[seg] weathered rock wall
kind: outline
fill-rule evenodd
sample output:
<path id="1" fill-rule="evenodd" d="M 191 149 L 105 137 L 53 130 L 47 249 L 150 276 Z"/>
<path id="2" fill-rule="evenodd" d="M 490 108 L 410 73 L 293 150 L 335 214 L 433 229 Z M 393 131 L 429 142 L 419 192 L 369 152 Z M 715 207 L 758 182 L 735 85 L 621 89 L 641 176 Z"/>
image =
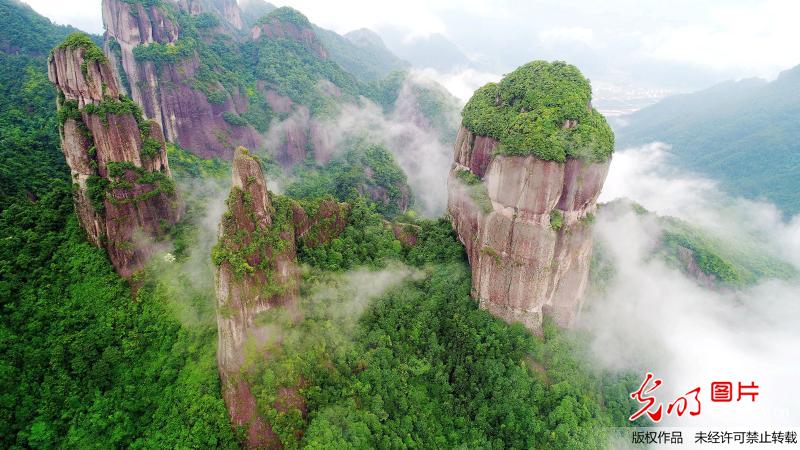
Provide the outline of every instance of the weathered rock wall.
<path id="1" fill-rule="evenodd" d="M 123 0 L 102 0 L 103 19 L 106 30 L 104 50 L 121 89 L 142 107 L 145 116 L 159 123 L 167 139 L 204 158 L 217 157 L 231 159 L 237 145 L 259 150 L 267 145 L 278 162 L 287 168 L 305 160 L 308 150 L 313 147 L 319 160 L 326 161 L 331 153 L 330 146 L 322 130 L 309 119 L 308 108 L 274 92 L 263 80 L 257 82 L 257 95 L 263 95 L 273 111 L 289 119 L 263 134 L 248 124 L 235 125 L 225 120 L 224 113 L 241 115 L 251 106 L 246 92 L 229 92 L 219 83 L 206 89 L 224 94 L 224 99 L 211 103 L 207 95 L 197 87 L 194 79 L 201 67 L 200 57 L 194 49 L 163 64 L 135 56 L 136 48 L 140 51 L 150 45 L 163 45 L 181 47 L 183 36 L 176 15 L 184 13 L 194 15 L 209 12 L 221 17 L 221 25 L 212 30 L 203 30 L 206 40 L 213 34 L 224 34 L 230 38 L 233 46 L 239 39 L 293 39 L 306 46 L 320 58 L 327 58 L 327 53 L 311 27 L 299 27 L 293 23 L 274 18 L 251 29 L 249 35 L 239 30 L 242 26 L 239 7 L 235 0 L 180 0 L 175 4 L 145 6 L 139 3 L 129 3 Z"/>
<path id="2" fill-rule="evenodd" d="M 103 19 L 106 30 L 106 56 L 114 62 L 112 66 L 119 80 L 126 78 L 132 99 L 142 106 L 145 116 L 157 121 L 164 131 L 166 139 L 182 146 L 203 157 L 220 157 L 231 159 L 235 145 L 242 145 L 255 148 L 261 145 L 265 139 L 250 126 L 234 126 L 224 120 L 223 112 L 245 110 L 247 105 L 246 96 L 242 93 L 234 92 L 219 104 L 211 104 L 204 93 L 193 86 L 192 80 L 200 66 L 199 56 L 194 51 L 168 64 L 159 64 L 155 62 L 136 58 L 134 52 L 136 47 L 154 44 L 179 44 L 181 30 L 174 17 L 162 6 L 155 5 L 146 7 L 139 3 L 129 3 L 122 0 L 102 0 Z M 218 12 L 235 23 L 238 16 L 238 7 L 235 2 L 223 2 Z M 210 8 L 207 2 L 183 1 L 182 5 L 191 13 L 203 12 L 202 8 Z"/>
<path id="3" fill-rule="evenodd" d="M 273 204 L 259 161 L 241 146 L 236 152 L 233 160 L 232 189 L 227 201 L 228 209 L 221 222 L 219 240 L 212 254 L 216 267 L 216 284 L 218 339 L 218 364 L 223 386 L 222 391 L 233 426 L 246 428 L 248 448 L 280 448 L 282 443 L 259 411 L 256 400 L 246 377 L 249 367 L 245 357 L 254 351 L 269 364 L 269 354 L 259 347 L 258 343 L 268 338 L 271 330 L 258 325 L 257 316 L 270 309 L 280 309 L 287 320 L 296 321 L 301 319 L 298 304 L 300 273 L 297 263 L 296 249 L 298 245 L 316 246 L 328 243 L 342 232 L 347 224 L 348 206 L 331 199 L 323 200 L 309 213 L 298 203 L 283 199 Z M 280 398 L 273 407 L 280 411 L 290 407 L 305 411 L 305 405 L 298 386 L 282 387 Z M 275 343 L 280 345 L 279 337 L 271 336 Z"/>
<path id="4" fill-rule="evenodd" d="M 466 248 L 472 270 L 473 295 L 484 309 L 510 322 L 520 322 L 532 330 L 540 330 L 543 314 L 550 314 L 559 325 L 569 326 L 577 316 L 587 283 L 592 244 L 590 224 L 597 200 L 610 163 L 591 163 L 571 158 L 564 163 L 540 160 L 534 156 L 513 156 L 493 155 L 493 151 L 498 144 L 497 140 L 474 134 L 462 126 L 456 140 L 455 159 L 450 175 L 448 191 L 448 209 L 455 231 Z"/>
<path id="5" fill-rule="evenodd" d="M 218 365 L 223 385 L 223 395 L 234 427 L 244 426 L 247 431 L 247 448 L 265 447 L 272 448 L 280 447 L 280 442 L 265 419 L 259 414 L 255 399 L 243 374 L 246 341 L 260 331 L 255 321 L 257 315 L 271 308 L 285 308 L 291 317 L 295 313 L 299 284 L 299 272 L 296 262 L 295 239 L 292 221 L 276 222 L 273 217 L 274 211 L 259 162 L 243 148 L 238 148 L 233 161 L 233 186 L 227 202 L 228 209 L 220 226 L 220 241 L 217 245 L 215 258 L 218 265 L 216 276 L 218 339 Z"/>
<path id="6" fill-rule="evenodd" d="M 77 215 L 90 241 L 105 248 L 114 267 L 121 275 L 127 277 L 141 268 L 154 249 L 151 239 L 163 233 L 163 225 L 177 223 L 181 214 L 181 207 L 170 173 L 163 136 L 159 126 L 153 122 L 144 122 L 136 112 L 136 108 L 120 96 L 120 90 L 109 66 L 104 60 L 86 57 L 90 47 L 75 45 L 56 48 L 49 61 L 48 75 L 59 91 L 59 111 L 63 119 L 60 131 L 62 148 L 76 186 L 74 198 Z"/>

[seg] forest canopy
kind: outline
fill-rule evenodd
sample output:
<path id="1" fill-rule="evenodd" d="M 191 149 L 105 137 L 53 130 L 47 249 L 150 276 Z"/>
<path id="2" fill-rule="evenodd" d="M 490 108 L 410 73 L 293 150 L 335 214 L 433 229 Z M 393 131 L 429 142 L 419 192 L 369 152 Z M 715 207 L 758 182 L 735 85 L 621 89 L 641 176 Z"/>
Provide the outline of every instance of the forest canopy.
<path id="1" fill-rule="evenodd" d="M 608 160 L 614 148 L 614 135 L 602 114 L 591 107 L 591 85 L 575 66 L 560 62 L 533 61 L 518 68 L 506 76 L 498 83 L 489 83 L 477 90 L 462 111 L 463 125 L 475 134 L 492 137 L 501 142 L 496 151 L 502 154 L 523 156 L 532 155 L 544 160 L 563 162 L 568 158 L 578 158 L 600 162 Z"/>

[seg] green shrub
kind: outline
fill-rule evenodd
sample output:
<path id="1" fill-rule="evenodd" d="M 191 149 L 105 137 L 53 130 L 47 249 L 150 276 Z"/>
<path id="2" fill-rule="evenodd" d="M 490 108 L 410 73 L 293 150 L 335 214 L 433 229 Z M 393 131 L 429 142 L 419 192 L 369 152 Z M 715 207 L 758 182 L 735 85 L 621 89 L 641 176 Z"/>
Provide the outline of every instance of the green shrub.
<path id="1" fill-rule="evenodd" d="M 222 112 L 223 119 L 229 124 L 235 126 L 246 126 L 249 122 L 237 114 L 229 111 Z"/>
<path id="2" fill-rule="evenodd" d="M 86 34 L 82 32 L 76 32 L 70 35 L 56 48 L 63 49 L 75 49 L 80 48 L 84 50 L 83 60 L 81 64 L 81 69 L 84 76 L 88 76 L 88 63 L 91 62 L 105 63 L 107 60 L 101 48 Z"/>
<path id="3" fill-rule="evenodd" d="M 289 196 L 299 199 L 318 199 L 332 194 L 338 201 L 348 201 L 359 195 L 366 197 L 370 202 L 375 204 L 376 211 L 388 218 L 392 218 L 404 212 L 412 201 L 406 175 L 397 163 L 392 153 L 382 145 L 353 143 L 352 147 L 323 166 L 318 166 L 311 164 L 299 167 L 295 171 L 295 181 L 287 187 L 286 192 Z"/>
<path id="4" fill-rule="evenodd" d="M 293 8 L 289 7 L 279 7 L 265 15 L 256 22 L 258 24 L 268 23 L 272 21 L 282 22 L 294 24 L 299 28 L 310 28 L 311 24 L 305 15 Z"/>
<path id="5" fill-rule="evenodd" d="M 141 107 L 131 99 L 125 96 L 120 96 L 119 100 L 107 97 L 97 104 L 89 103 L 84 107 L 83 111 L 89 114 L 100 116 L 102 122 L 106 125 L 108 124 L 108 114 L 120 116 L 127 114 L 131 114 L 139 125 L 142 127 L 147 124 L 143 119 Z"/>
<path id="6" fill-rule="evenodd" d="M 214 28 L 220 24 L 219 18 L 213 13 L 204 12 L 194 17 L 195 22 L 195 26 L 200 29 L 210 28 Z"/>
<path id="7" fill-rule="evenodd" d="M 132 53 L 137 60 L 154 62 L 157 66 L 164 64 L 173 64 L 193 54 L 194 48 L 194 41 L 190 39 L 178 39 L 175 43 L 163 44 L 157 42 L 153 42 L 148 44 L 142 44 L 135 46 Z"/>
<path id="8" fill-rule="evenodd" d="M 105 206 L 104 201 L 106 197 L 110 184 L 108 180 L 97 175 L 90 175 L 86 181 L 86 192 L 92 206 L 96 212 L 101 213 L 105 210 Z"/>
<path id="9" fill-rule="evenodd" d="M 214 104 L 224 104 L 228 97 L 228 94 L 223 90 L 210 91 L 206 96 L 209 103 Z"/>
<path id="10" fill-rule="evenodd" d="M 68 119 L 79 120 L 81 119 L 80 109 L 79 109 L 77 100 L 66 100 L 61 103 L 61 107 L 57 110 L 57 115 L 59 122 L 63 125 Z"/>
<path id="11" fill-rule="evenodd" d="M 140 153 L 143 158 L 147 159 L 151 159 L 160 153 L 162 149 L 162 144 L 157 140 L 148 137 L 143 140 L 141 151 Z"/>
<path id="12" fill-rule="evenodd" d="M 554 231 L 558 231 L 562 228 L 563 224 L 563 212 L 557 209 L 555 209 L 550 212 L 550 223 L 551 227 Z"/>
<path id="13" fill-rule="evenodd" d="M 462 170 L 464 169 L 456 171 L 456 176 L 460 181 L 469 186 L 473 186 L 482 183 L 482 181 L 479 177 L 469 170 Z"/>
<path id="14" fill-rule="evenodd" d="M 526 156 L 533 155 L 541 159 L 562 162 L 569 158 L 578 158 L 599 162 L 606 161 L 614 150 L 614 135 L 602 115 L 590 107 L 591 88 L 589 83 L 574 66 L 561 62 L 534 61 L 518 68 L 506 76 L 498 83 L 490 83 L 477 90 L 462 111 L 463 125 L 475 134 L 493 137 L 501 142 L 496 151 L 501 154 Z M 568 120 L 573 126 L 567 127 Z"/>

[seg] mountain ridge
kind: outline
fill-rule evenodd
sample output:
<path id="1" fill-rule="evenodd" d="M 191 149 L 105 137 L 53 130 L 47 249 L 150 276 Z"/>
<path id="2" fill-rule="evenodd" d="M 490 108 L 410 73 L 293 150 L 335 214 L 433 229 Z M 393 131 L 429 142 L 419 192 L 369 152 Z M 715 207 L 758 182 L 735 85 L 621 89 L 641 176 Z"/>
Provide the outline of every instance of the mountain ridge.
<path id="1" fill-rule="evenodd" d="M 672 146 L 672 161 L 682 167 L 720 180 L 723 188 L 734 194 L 773 202 L 789 216 L 800 211 L 800 202 L 793 184 L 800 174 L 800 131 L 790 119 L 800 117 L 800 65 L 783 72 L 771 82 L 755 79 L 721 83 L 703 91 L 668 98 L 624 118 L 625 126 L 615 126 L 619 148 L 641 145 L 653 141 L 662 141 Z"/>

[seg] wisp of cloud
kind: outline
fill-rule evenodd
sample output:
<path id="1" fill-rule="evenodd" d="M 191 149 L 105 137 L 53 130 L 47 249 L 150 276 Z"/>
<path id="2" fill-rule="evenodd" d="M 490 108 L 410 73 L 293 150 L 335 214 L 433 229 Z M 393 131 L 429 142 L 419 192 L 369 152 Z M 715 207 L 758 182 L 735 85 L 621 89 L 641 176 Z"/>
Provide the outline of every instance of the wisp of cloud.
<path id="1" fill-rule="evenodd" d="M 611 214 L 600 211 L 595 228 L 595 237 L 615 267 L 616 273 L 607 290 L 589 299 L 580 325 L 593 335 L 593 356 L 602 367 L 639 373 L 652 372 L 665 382 L 655 394 L 666 410 L 667 404 L 695 387 L 701 387 L 701 415 L 667 416 L 659 425 L 687 427 L 719 427 L 721 432 L 757 428 L 772 431 L 784 431 L 797 424 L 800 413 L 800 392 L 793 389 L 800 367 L 800 285 L 796 279 L 784 280 L 766 279 L 743 289 L 709 289 L 653 255 L 661 233 L 659 224 L 652 215 L 637 215 L 633 211 Z M 683 172 L 673 171 L 667 166 L 668 146 L 657 143 L 640 148 L 624 150 L 616 153 L 602 198 L 605 202 L 625 196 L 660 214 L 678 216 L 723 238 L 752 239 L 766 251 L 799 267 L 800 230 L 798 218 L 785 222 L 774 206 L 750 200 L 731 198 L 720 192 L 712 181 Z M 711 381 L 731 381 L 734 387 L 734 397 L 731 403 L 710 402 Z M 757 384 L 759 394 L 753 402 L 748 396 L 737 402 L 737 382 Z"/>

